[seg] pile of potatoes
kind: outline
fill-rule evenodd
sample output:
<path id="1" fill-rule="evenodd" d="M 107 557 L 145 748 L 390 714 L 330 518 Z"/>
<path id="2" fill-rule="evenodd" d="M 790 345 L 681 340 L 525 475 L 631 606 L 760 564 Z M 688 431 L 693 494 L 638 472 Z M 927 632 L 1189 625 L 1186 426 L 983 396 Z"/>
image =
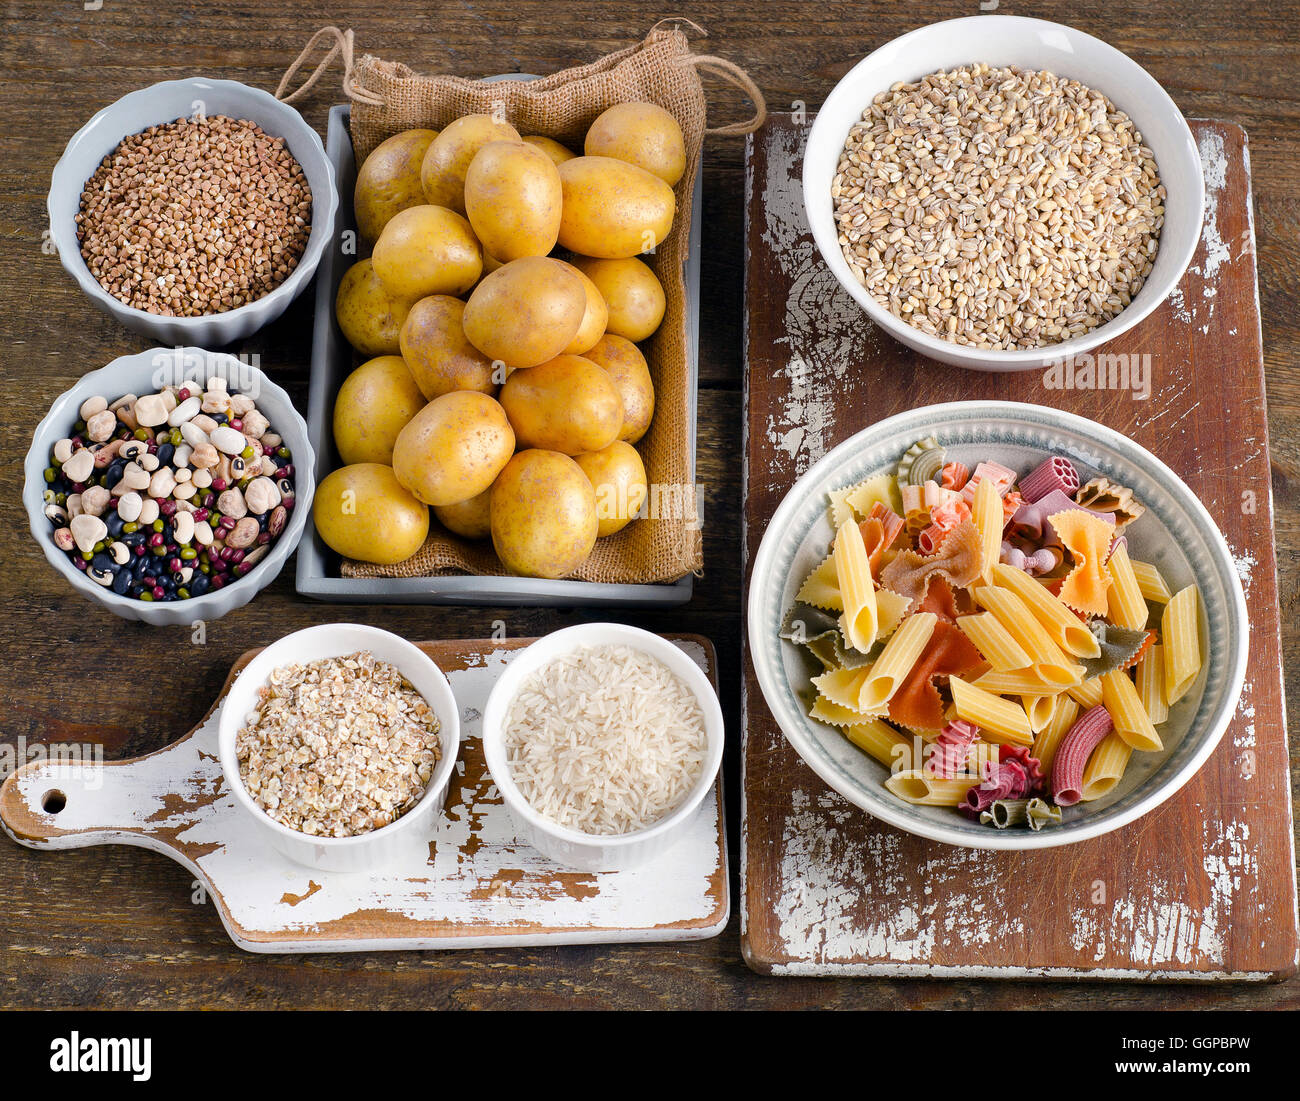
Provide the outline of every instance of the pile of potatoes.
<path id="1" fill-rule="evenodd" d="M 368 156 L 358 173 L 354 202 L 358 229 L 373 251 L 345 273 L 336 300 L 337 324 L 365 361 L 342 383 L 333 412 L 334 439 L 344 466 L 325 477 L 315 493 L 314 518 L 322 539 L 342 556 L 389 565 L 414 555 L 429 534 L 429 508 L 447 530 L 468 539 L 491 539 L 498 558 L 513 575 L 567 577 L 585 561 L 599 538 L 614 534 L 636 517 L 648 493 L 646 470 L 635 445 L 649 429 L 656 402 L 650 372 L 638 345 L 657 329 L 666 310 L 663 287 L 641 257 L 665 239 L 676 215 L 673 187 L 685 172 L 685 146 L 679 125 L 669 112 L 650 103 L 625 103 L 603 112 L 587 130 L 582 157 L 546 136 L 521 136 L 508 122 L 480 113 L 459 118 L 440 131 L 412 129 L 387 139 Z"/>

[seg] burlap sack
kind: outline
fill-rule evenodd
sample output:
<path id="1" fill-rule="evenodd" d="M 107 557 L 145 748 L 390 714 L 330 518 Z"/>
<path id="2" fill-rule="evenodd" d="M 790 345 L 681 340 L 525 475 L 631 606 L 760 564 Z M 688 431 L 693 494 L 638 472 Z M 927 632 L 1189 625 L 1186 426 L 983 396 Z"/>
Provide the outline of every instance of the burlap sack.
<path id="1" fill-rule="evenodd" d="M 744 134 L 761 125 L 764 110 L 760 94 L 746 75 L 724 59 L 693 54 L 686 35 L 670 20 L 652 29 L 643 42 L 593 62 L 532 81 L 489 82 L 450 76 L 421 76 L 407 66 L 365 55 L 353 64 L 351 33 L 327 27 L 312 40 L 281 83 L 281 95 L 318 41 L 333 41 L 329 55 L 290 100 L 306 92 L 335 57 L 341 55 L 346 69 L 344 88 L 352 102 L 351 133 L 358 164 L 384 138 L 414 127 L 441 128 L 465 113 L 500 113 L 522 133 L 549 136 L 580 152 L 587 127 L 608 107 L 627 101 L 652 101 L 669 111 L 681 125 L 687 152 L 686 173 L 676 186 L 677 212 L 671 232 L 652 256 L 644 256 L 664 286 L 667 304 L 664 322 L 642 347 L 655 385 L 656 409 L 650 429 L 638 445 L 652 489 L 651 515 L 600 541 L 573 578 L 600 582 L 649 583 L 672 581 L 703 566 L 699 515 L 704 507 L 704 488 L 695 489 L 690 460 L 693 430 L 687 356 L 687 306 L 684 273 L 696 181 L 705 133 Z M 434 522 L 425 545 L 411 558 L 390 567 L 344 560 L 343 576 L 359 577 L 505 573 L 488 542 L 472 542 L 453 535 Z M 706 130 L 706 100 L 699 74 L 701 68 L 741 88 L 753 98 L 758 114 L 751 122 Z"/>

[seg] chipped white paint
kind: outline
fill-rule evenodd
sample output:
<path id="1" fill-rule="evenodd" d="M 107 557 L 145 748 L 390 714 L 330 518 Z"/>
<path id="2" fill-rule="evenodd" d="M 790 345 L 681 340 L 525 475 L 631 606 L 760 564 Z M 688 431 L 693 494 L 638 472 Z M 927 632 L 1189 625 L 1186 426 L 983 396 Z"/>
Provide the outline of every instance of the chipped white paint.
<path id="1" fill-rule="evenodd" d="M 769 158 L 762 198 L 765 217 L 761 238 L 781 257 L 792 282 L 786 305 L 783 343 L 789 350 L 789 360 L 779 373 L 790 380 L 783 408 L 778 417 L 770 417 L 766 429 L 768 440 L 789 458 L 789 472 L 796 477 L 825 454 L 839 388 L 834 384 L 859 362 L 865 349 L 878 339 L 876 330 L 858 304 L 842 289 L 814 246 L 804 208 L 801 172 L 806 128 L 776 131 L 769 145 Z"/>
<path id="2" fill-rule="evenodd" d="M 699 939 L 721 932 L 729 913 L 724 874 L 721 898 L 710 881 L 725 864 L 725 846 L 719 846 L 719 802 L 716 789 L 707 797 L 689 835 L 676 847 L 642 868 L 622 872 L 578 873 L 565 871 L 516 838 L 510 815 L 489 783 L 484 794 L 465 778 L 464 743 L 478 740 L 486 695 L 515 650 L 495 650 L 471 657 L 469 668 L 448 673 L 462 719 L 462 755 L 452 779 L 448 810 L 436 822 L 427 847 L 405 861 L 367 874 L 322 872 L 300 866 L 270 850 L 225 786 L 216 751 L 218 708 L 194 735 L 139 762 L 106 767 L 99 790 L 72 765 L 46 764 L 15 777 L 24 803 L 34 811 L 53 786 L 67 793 L 67 806 L 49 822 L 61 829 L 93 831 L 80 837 L 56 838 L 30 847 L 65 848 L 112 842 L 151 848 L 177 860 L 205 881 L 233 940 L 250 951 L 304 952 Z M 362 911 L 374 911 L 373 934 L 357 940 L 333 939 L 325 927 Z M 706 651 L 696 643 L 681 640 L 678 644 L 705 669 Z M 690 922 L 690 928 L 662 928 Z"/>

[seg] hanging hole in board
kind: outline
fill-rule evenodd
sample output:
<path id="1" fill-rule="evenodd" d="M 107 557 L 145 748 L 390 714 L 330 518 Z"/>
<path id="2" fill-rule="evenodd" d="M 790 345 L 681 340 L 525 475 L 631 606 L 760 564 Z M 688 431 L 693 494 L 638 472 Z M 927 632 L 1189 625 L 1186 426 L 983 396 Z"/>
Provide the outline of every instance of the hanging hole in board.
<path id="1" fill-rule="evenodd" d="M 41 803 L 42 809 L 48 814 L 57 814 L 65 808 L 67 800 L 65 793 L 57 789 L 51 789 L 42 796 Z"/>

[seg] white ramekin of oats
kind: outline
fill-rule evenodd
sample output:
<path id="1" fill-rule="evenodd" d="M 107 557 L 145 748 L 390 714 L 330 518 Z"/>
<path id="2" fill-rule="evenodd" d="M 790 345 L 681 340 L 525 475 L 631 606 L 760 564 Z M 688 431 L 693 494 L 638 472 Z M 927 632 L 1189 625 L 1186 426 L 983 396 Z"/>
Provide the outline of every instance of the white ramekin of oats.
<path id="1" fill-rule="evenodd" d="M 223 703 L 217 736 L 224 777 L 233 795 L 274 848 L 296 862 L 324 870 L 362 871 L 390 862 L 427 844 L 433 819 L 443 805 L 459 749 L 458 710 L 446 677 L 430 658 L 412 643 L 378 628 L 353 624 L 325 624 L 289 634 L 264 650 L 242 670 Z"/>

